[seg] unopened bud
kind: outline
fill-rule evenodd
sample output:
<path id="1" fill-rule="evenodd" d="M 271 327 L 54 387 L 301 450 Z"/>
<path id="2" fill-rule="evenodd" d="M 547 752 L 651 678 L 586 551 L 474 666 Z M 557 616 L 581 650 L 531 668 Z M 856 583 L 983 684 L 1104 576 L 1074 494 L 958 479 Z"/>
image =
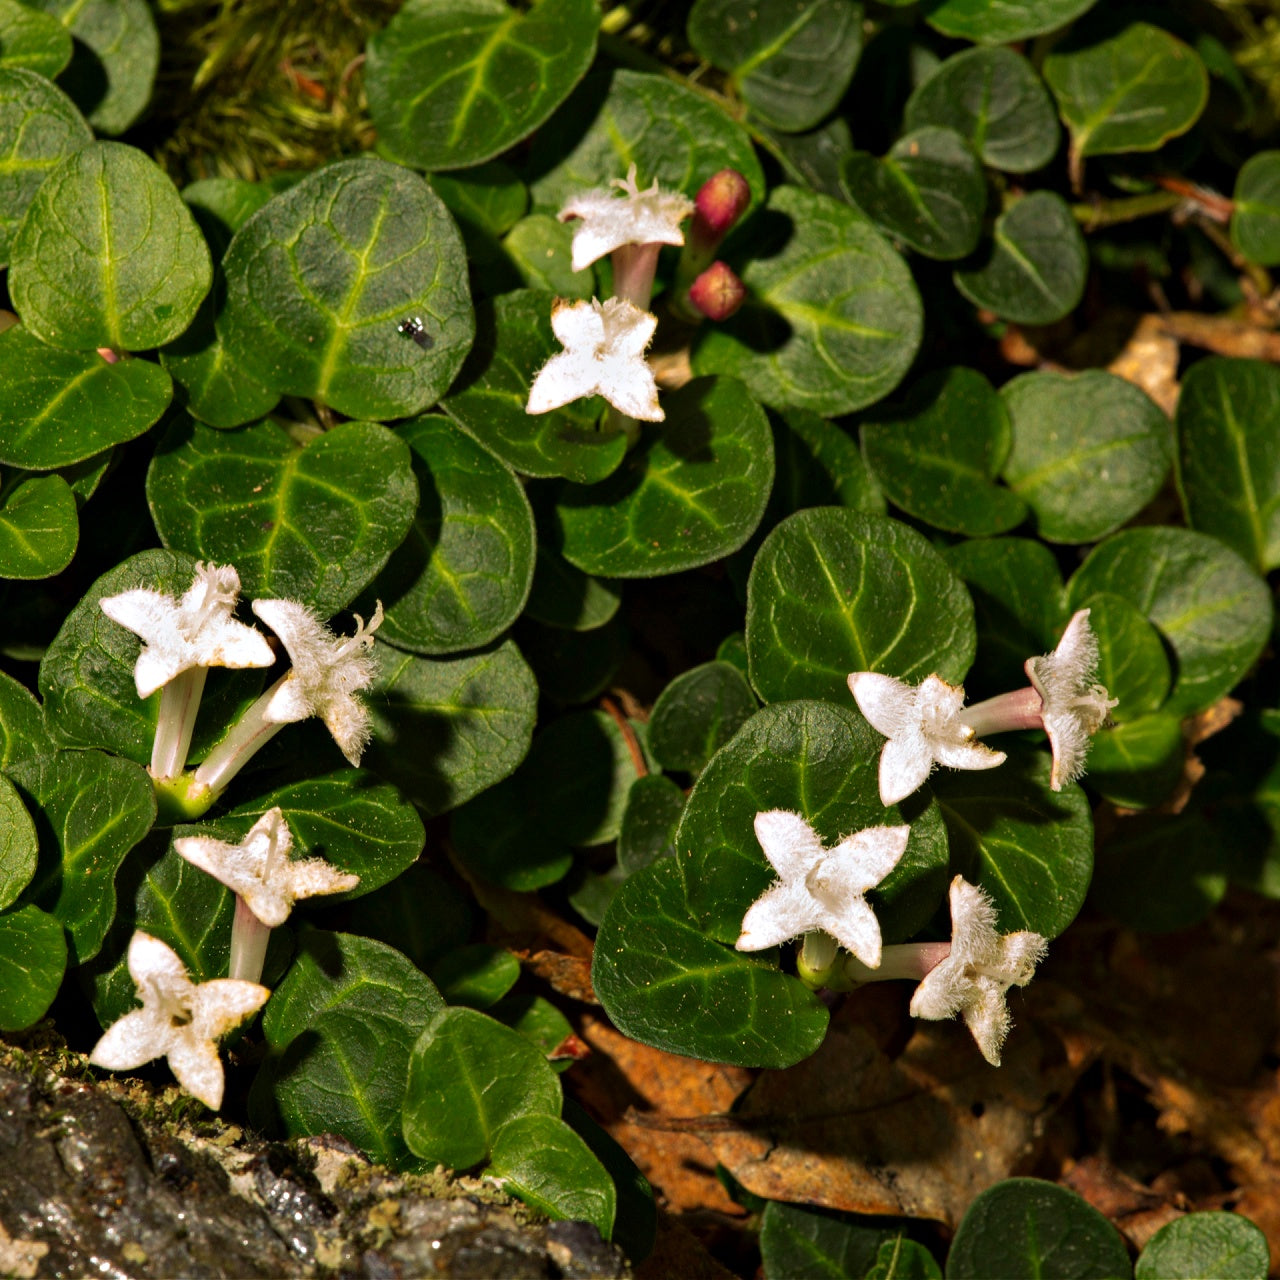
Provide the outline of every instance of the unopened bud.
<path id="1" fill-rule="evenodd" d="M 746 288 L 735 272 L 724 261 L 716 261 L 696 278 L 689 290 L 689 300 L 703 316 L 714 321 L 724 321 L 738 310 L 746 296 Z"/>
<path id="2" fill-rule="evenodd" d="M 695 199 L 695 213 L 693 225 L 693 238 L 697 243 L 719 242 L 737 221 L 750 202 L 750 188 L 745 178 L 736 170 L 727 168 L 720 171 L 704 183 Z"/>

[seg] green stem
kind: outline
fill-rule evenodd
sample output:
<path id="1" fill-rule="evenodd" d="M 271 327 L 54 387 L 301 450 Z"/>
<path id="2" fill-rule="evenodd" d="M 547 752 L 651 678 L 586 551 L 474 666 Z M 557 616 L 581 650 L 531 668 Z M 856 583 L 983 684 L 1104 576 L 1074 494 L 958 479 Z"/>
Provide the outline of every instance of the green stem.
<path id="1" fill-rule="evenodd" d="M 1071 211 L 1076 221 L 1087 231 L 1124 223 L 1168 212 L 1185 202 L 1185 196 L 1169 191 L 1157 191 L 1139 195 L 1107 200 L 1087 201 L 1071 204 Z"/>

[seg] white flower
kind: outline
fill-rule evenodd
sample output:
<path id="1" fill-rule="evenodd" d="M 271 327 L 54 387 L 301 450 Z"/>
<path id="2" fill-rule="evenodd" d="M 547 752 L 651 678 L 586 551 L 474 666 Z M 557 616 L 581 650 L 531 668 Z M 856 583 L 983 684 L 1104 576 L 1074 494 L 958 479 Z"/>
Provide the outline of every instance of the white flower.
<path id="1" fill-rule="evenodd" d="M 662 192 L 656 179 L 650 188 L 641 191 L 636 183 L 637 168 L 633 162 L 625 179 L 611 181 L 609 189 L 592 189 L 570 198 L 559 212 L 559 221 L 582 218 L 572 241 L 572 270 L 579 271 L 617 248 L 631 244 L 655 244 L 684 245 L 684 236 L 680 223 L 694 211 L 695 204 L 679 192 Z M 619 189 L 624 195 L 614 195 L 613 188 Z"/>
<path id="2" fill-rule="evenodd" d="M 238 669 L 271 666 L 275 657 L 264 635 L 231 617 L 241 586 L 235 567 L 197 563 L 193 583 L 180 600 L 146 588 L 133 589 L 98 601 L 102 610 L 109 618 L 141 637 L 145 643 L 135 665 L 135 681 L 139 697 L 144 699 L 185 671 L 197 667 L 224 666 Z"/>
<path id="3" fill-rule="evenodd" d="M 196 985 L 190 979 L 179 957 L 163 942 L 140 931 L 133 934 L 126 961 L 144 1008 L 124 1015 L 102 1035 L 89 1058 L 92 1064 L 112 1070 L 130 1070 L 161 1056 L 167 1056 L 171 1070 L 183 1088 L 215 1111 L 221 1103 L 225 1078 L 215 1042 L 263 1005 L 271 991 L 256 983 L 222 978 Z"/>
<path id="4" fill-rule="evenodd" d="M 935 763 L 958 769 L 990 769 L 1003 763 L 1007 757 L 977 741 L 974 730 L 960 721 L 965 691 L 932 674 L 915 688 L 893 677 L 867 672 L 850 673 L 847 683 L 863 715 L 873 728 L 889 739 L 882 750 L 879 771 L 880 799 L 885 806 L 893 805 L 910 795 L 925 782 Z"/>
<path id="5" fill-rule="evenodd" d="M 1107 689 L 1095 681 L 1099 659 L 1098 644 L 1088 621 L 1091 610 L 1083 608 L 1072 616 L 1056 649 L 1051 654 L 1030 658 L 1023 664 L 1026 674 L 1042 700 L 1041 718 L 1053 752 L 1053 762 L 1050 786 L 1055 791 L 1078 778 L 1083 772 L 1092 736 L 1107 720 L 1110 710 L 1119 700 L 1109 698 Z"/>
<path id="6" fill-rule="evenodd" d="M 349 890 L 359 884 L 359 876 L 342 872 L 322 859 L 291 860 L 292 836 L 279 806 L 264 813 L 237 845 L 206 836 L 177 837 L 173 842 L 174 850 L 187 861 L 207 872 L 242 898 L 258 921 L 272 929 L 284 923 L 297 899 Z"/>
<path id="7" fill-rule="evenodd" d="M 356 766 L 371 734 L 370 713 L 356 694 L 372 685 L 377 665 L 371 653 L 375 630 L 382 623 L 383 611 L 379 601 L 367 626 L 357 614 L 357 629 L 352 637 L 335 637 L 307 606 L 295 601 L 280 599 L 256 599 L 250 607 L 278 635 L 289 654 L 293 668 L 272 691 L 262 716 L 268 724 L 284 724 L 320 715 L 349 762 Z"/>
<path id="8" fill-rule="evenodd" d="M 1047 950 L 1047 939 L 1029 930 L 1001 936 L 995 932 L 996 910 L 985 891 L 956 875 L 950 887 L 950 906 L 953 930 L 950 955 L 930 971 L 914 992 L 909 1011 L 915 1017 L 932 1020 L 945 1019 L 961 1013 L 985 1059 L 994 1066 L 1000 1066 L 1000 1050 L 1011 1024 L 1004 996 L 1011 985 L 1026 986 Z"/>
<path id="9" fill-rule="evenodd" d="M 761 950 L 814 930 L 823 930 L 872 969 L 881 962 L 881 933 L 875 914 L 863 897 L 891 872 L 904 853 L 910 831 L 909 825 L 871 827 L 843 839 L 832 850 L 825 849 L 817 833 L 800 815 L 780 810 L 757 813 L 754 828 L 763 851 L 781 879 L 746 911 L 736 948 L 745 951 Z"/>
<path id="10" fill-rule="evenodd" d="M 656 317 L 623 299 L 611 298 L 602 304 L 597 300 L 568 303 L 558 301 L 551 316 L 553 331 L 565 350 L 551 357 L 534 379 L 525 412 L 540 415 L 579 399 L 599 393 L 624 415 L 641 420 L 662 421 L 665 415 L 658 403 L 656 382 L 643 354 L 656 329 Z"/>

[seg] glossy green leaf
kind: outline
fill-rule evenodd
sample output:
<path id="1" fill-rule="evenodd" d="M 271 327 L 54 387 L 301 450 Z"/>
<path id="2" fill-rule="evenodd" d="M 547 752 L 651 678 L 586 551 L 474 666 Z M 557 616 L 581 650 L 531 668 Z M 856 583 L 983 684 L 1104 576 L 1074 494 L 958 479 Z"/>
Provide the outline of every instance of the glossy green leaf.
<path id="1" fill-rule="evenodd" d="M 51 21 L 54 31 L 66 41 L 67 57 L 71 46 L 60 24 L 11 0 L 0 2 L 0 264 L 8 262 L 13 238 L 40 185 L 62 159 L 92 142 L 92 131 L 66 94 L 50 82 L 38 68 L 28 70 L 8 62 L 15 9 L 20 22 L 38 25 Z"/>
<path id="2" fill-rule="evenodd" d="M 766 1067 L 786 1067 L 812 1054 L 823 1041 L 829 1017 L 827 1009 L 810 989 L 764 960 L 737 951 L 707 936 L 689 913 L 679 866 L 673 859 L 663 859 L 629 877 L 610 904 L 596 940 L 591 982 L 613 1024 L 624 1034 L 644 1044 L 707 1061 Z"/>
<path id="3" fill-rule="evenodd" d="M 478 333 L 473 351 L 442 407 L 456 422 L 516 471 L 530 476 L 563 476 L 583 484 L 599 480 L 617 468 L 627 448 L 622 432 L 601 433 L 596 426 L 603 404 L 597 396 L 546 414 L 530 415 L 525 412 L 530 386 L 540 367 L 560 348 L 550 327 L 553 296 L 533 291 L 517 291 L 480 306 L 477 313 Z"/>
<path id="4" fill-rule="evenodd" d="M 504 1189 L 551 1218 L 590 1222 L 606 1240 L 612 1236 L 617 1205 L 615 1188 L 607 1171 L 580 1136 L 557 1116 L 536 1114 L 519 1116 L 502 1126 L 493 1138 L 491 1160 L 485 1176 L 497 1179 Z"/>
<path id="5" fill-rule="evenodd" d="M 789 182 L 837 199 L 846 199 L 843 177 L 844 162 L 853 150 L 852 134 L 847 120 L 837 114 L 821 127 L 803 134 L 774 134 L 772 141 L 777 149 L 777 157 Z"/>
<path id="6" fill-rule="evenodd" d="M 1156 495 L 1167 477 L 1172 458 L 1172 439 L 1168 420 L 1158 406 L 1132 382 L 1099 369 L 1072 375 L 1038 371 L 1014 378 L 1001 392 L 1013 426 L 1013 445 L 1001 474 L 1032 509 L 1040 536 L 1051 542 L 1084 543 L 1098 540 L 1130 519 Z"/>
<path id="7" fill-rule="evenodd" d="M 471 935 L 472 917 L 471 894 L 419 861 L 390 884 L 352 903 L 344 912 L 352 933 L 376 937 L 404 954 L 418 967 L 425 970 L 442 954 L 463 944 Z"/>
<path id="8" fill-rule="evenodd" d="M 1103 593 L 1090 598 L 1085 605 L 1091 610 L 1089 622 L 1100 646 L 1097 679 L 1119 703 L 1110 713 L 1113 720 L 1124 722 L 1157 710 L 1165 700 L 1171 684 L 1170 665 L 1158 632 L 1140 611 L 1128 600 L 1121 596 Z"/>
<path id="9" fill-rule="evenodd" d="M 543 538 L 538 538 L 533 580 L 524 616 L 548 626 L 577 631 L 590 631 L 604 626 L 615 616 L 621 603 L 621 584 L 587 574 L 567 562 L 557 549 L 548 546 Z"/>
<path id="10" fill-rule="evenodd" d="M 0 578 L 23 579 L 46 578 L 58 573 L 69 564 L 75 552 L 79 536 L 76 499 L 69 484 L 60 475 L 24 478 L 7 492 L 0 503 Z"/>
<path id="11" fill-rule="evenodd" d="M 843 180 L 850 199 L 884 232 L 930 258 L 947 260 L 966 256 L 977 245 L 987 200 L 987 188 L 981 165 L 966 140 L 950 128 L 928 125 L 904 134 L 881 160 L 857 150 L 844 160 Z"/>
<path id="12" fill-rule="evenodd" d="M 127 852 L 149 831 L 156 817 L 156 804 L 150 778 L 138 765 L 97 751 L 60 752 L 23 763 L 10 771 L 34 817 L 41 848 L 35 876 L 26 890 L 27 897 L 56 917 L 67 930 L 72 964 L 80 964 L 96 955 L 107 933 L 116 909 L 114 877 Z"/>
<path id="13" fill-rule="evenodd" d="M 976 643 L 972 604 L 964 585 L 921 535 L 897 521 L 838 508 L 817 508 L 795 514 L 777 526 L 760 547 L 748 583 L 746 638 L 752 684 L 766 702 L 799 697 L 820 697 L 848 706 L 847 674 L 859 671 L 878 671 L 914 683 L 933 673 L 960 683 L 973 658 Z"/>
<path id="14" fill-rule="evenodd" d="M 494 161 L 459 172 L 449 173 L 432 173 L 427 177 L 430 184 L 443 201 L 466 237 L 469 229 L 493 236 L 501 236 L 510 230 L 526 213 L 529 201 L 527 188 L 509 165 L 501 161 Z"/>
<path id="15" fill-rule="evenodd" d="M 977 306 L 989 309 L 1002 318 L 1022 324 L 1052 324 L 1073 311 L 1083 295 L 1088 271 L 1088 252 L 1082 234 L 1066 202 L 1053 191 L 1033 191 L 1016 202 L 996 219 L 992 241 L 981 247 L 970 265 L 957 269 L 952 278 L 961 294 Z"/>
<path id="16" fill-rule="evenodd" d="M 1160 1228 L 1148 1241 L 1135 1266 L 1135 1280 L 1264 1280 L 1269 1271 L 1270 1255 L 1267 1239 L 1261 1230 L 1241 1214 L 1217 1211 L 1192 1213 L 1177 1218 Z"/>
<path id="17" fill-rule="evenodd" d="M 690 916 L 709 937 L 731 944 L 738 938 L 746 909 L 778 879 L 754 835 L 755 814 L 776 808 L 801 813 L 829 846 L 866 827 L 912 823 L 907 848 L 895 870 L 870 895 L 886 942 L 904 941 L 922 928 L 947 893 L 947 842 L 939 813 L 925 790 L 899 807 L 881 805 L 876 777 L 883 740 L 853 708 L 802 701 L 771 705 L 757 714 L 709 763 L 688 798 L 677 834 L 677 859 Z"/>
<path id="18" fill-rule="evenodd" d="M 19 1031 L 31 1026 L 43 1017 L 61 986 L 67 959 L 67 946 L 63 927 L 55 917 L 31 904 L 0 915 L 0 1031 Z"/>
<path id="19" fill-rule="evenodd" d="M 624 873 L 630 874 L 662 858 L 672 856 L 675 851 L 675 836 L 685 804 L 685 796 L 680 787 L 664 775 L 652 774 L 637 779 L 630 790 L 623 814 L 618 840 L 618 865 Z"/>
<path id="20" fill-rule="evenodd" d="M 655 577 L 697 567 L 730 554 L 745 542 L 761 519 L 773 480 L 772 438 L 765 414 L 738 381 L 727 378 L 694 380 L 664 397 L 666 420 L 659 426 L 646 426 L 640 443 L 610 478 L 589 488 L 562 488 L 557 505 L 566 560 L 587 572 L 615 577 Z"/>
<path id="21" fill-rule="evenodd" d="M 1154 623 L 1175 654 L 1175 687 L 1164 710 L 1184 716 L 1208 706 L 1234 686 L 1259 656 L 1271 630 L 1273 613 L 1269 591 L 1261 578 L 1237 555 L 1215 539 L 1187 529 L 1147 527 L 1121 531 L 1095 548 L 1067 585 L 1072 609 L 1099 591 L 1124 595 Z"/>
<path id="22" fill-rule="evenodd" d="M 517 1031 L 536 1044 L 549 1059 L 574 1032 L 573 1026 L 554 1004 L 540 996 L 519 994 L 505 996 L 490 1008 L 490 1015 Z M 553 1060 L 552 1065 L 561 1069 L 573 1060 L 562 1055 L 558 1061 Z"/>
<path id="23" fill-rule="evenodd" d="M 497 1135 L 505 1124 L 524 1115 L 559 1116 L 562 1096 L 558 1079 L 537 1047 L 520 1034 L 474 1010 L 449 1007 L 435 1016 L 417 1041 L 410 1061 L 403 1117 L 404 1138 L 411 1150 L 423 1159 L 462 1171 L 491 1156 Z"/>
<path id="24" fill-rule="evenodd" d="M 1051 31 L 1068 23 L 1092 7 L 1098 0 L 943 0 L 929 6 L 925 16 L 929 23 L 944 34 L 985 44 L 1007 44 Z"/>
<path id="25" fill-rule="evenodd" d="M 99 134 L 120 135 L 141 116 L 150 99 L 159 59 L 159 38 L 151 11 L 145 0 L 23 0 L 31 7 L 58 18 L 76 41 L 71 63 L 62 77 L 64 86 Z"/>
<path id="26" fill-rule="evenodd" d="M 941 1273 L 929 1252 L 903 1234 L 872 1219 L 859 1220 L 853 1216 L 777 1202 L 768 1202 L 761 1221 L 760 1244 L 765 1280 L 845 1280 L 850 1277 L 884 1280 L 940 1280 Z"/>
<path id="27" fill-rule="evenodd" d="M 17 791 L 7 777 L 0 775 L 0 910 L 9 907 L 30 881 L 35 872 L 37 863 L 37 837 L 35 827 Z"/>
<path id="28" fill-rule="evenodd" d="M 71 37 L 61 23 L 54 17 L 14 0 L 0 0 L 0 71 L 26 69 L 52 80 L 65 68 L 72 55 Z"/>
<path id="29" fill-rule="evenodd" d="M 698 774 L 714 754 L 757 710 L 756 698 L 744 676 L 729 663 L 710 662 L 681 673 L 662 692 L 655 703 L 649 720 L 649 742 L 655 758 L 663 768 Z"/>
<path id="30" fill-rule="evenodd" d="M 227 284 L 226 304 L 217 317 L 217 331 L 232 357 L 257 381 L 277 392 L 313 398 L 351 417 L 384 420 L 412 415 L 436 403 L 457 373 L 475 335 L 462 240 L 443 203 L 420 176 L 384 161 L 366 157 L 340 161 L 315 171 L 263 207 L 237 231 L 223 261 Z M 404 319 L 420 319 L 431 344 L 425 349 L 399 330 Z"/>
<path id="31" fill-rule="evenodd" d="M 986 379 L 975 370 L 957 367 L 930 373 L 917 381 L 902 404 L 873 410 L 862 422 L 861 438 L 868 465 L 888 498 L 905 512 L 938 528 L 975 537 L 998 533 L 1017 525 L 1026 516 L 1026 504 L 1016 495 L 993 483 L 1011 444 L 1011 426 L 1005 405 Z"/>
<path id="32" fill-rule="evenodd" d="M 398 434 L 374 422 L 345 422 L 300 444 L 284 427 L 271 420 L 231 432 L 216 430 L 180 417 L 168 433 L 147 474 L 147 497 L 156 526 L 165 545 L 207 560 L 236 565 L 245 597 L 287 598 L 309 604 L 324 618 L 348 604 L 379 572 L 408 532 L 419 497 L 408 446 Z"/>
<path id="33" fill-rule="evenodd" d="M 572 706 L 590 702 L 606 690 L 628 651 L 629 634 L 621 619 L 615 618 L 604 626 L 583 632 L 541 625 L 529 619 L 522 619 L 516 628 L 515 639 L 534 673 L 541 696 L 563 706 Z"/>
<path id="34" fill-rule="evenodd" d="M 511 640 L 479 653 L 437 661 L 382 648 L 378 676 L 366 702 L 372 714 L 374 736 L 364 759 L 367 766 L 398 787 L 430 816 L 448 811 L 508 776 L 526 756 L 534 727 L 538 692 L 534 676 Z"/>
<path id="35" fill-rule="evenodd" d="M 518 478 L 500 461 L 442 416 L 425 416 L 398 427 L 396 434 L 411 448 L 420 501 L 408 537 L 389 561 L 372 593 L 382 598 L 386 614 L 379 636 L 400 648 L 429 655 L 482 647 L 508 628 L 523 609 L 533 578 L 535 536 L 533 514 Z"/>
<path id="36" fill-rule="evenodd" d="M 1081 1197 L 1064 1187 L 1032 1178 L 1011 1178 L 981 1193 L 970 1205 L 956 1232 L 946 1263 L 946 1280 L 988 1280 L 991 1276 L 1034 1275 L 1049 1280 L 1126 1280 L 1133 1272 L 1123 1240 L 1111 1223 Z"/>
<path id="37" fill-rule="evenodd" d="M 458 947 L 438 958 L 431 967 L 431 976 L 448 1004 L 486 1010 L 502 999 L 520 977 L 520 963 L 508 950 L 485 943 L 475 943 Z"/>
<path id="38" fill-rule="evenodd" d="M 729 74 L 729 82 L 757 120 L 792 133 L 815 126 L 836 107 L 850 83 L 862 45 L 862 5 L 848 0 L 819 0 L 815 3 L 797 3 L 793 0 L 696 0 L 687 17 L 687 38 L 702 58 Z"/>
<path id="39" fill-rule="evenodd" d="M 1112 803 L 1126 808 L 1139 809 L 1155 806 L 1168 798 L 1184 772 L 1186 749 L 1179 718 L 1163 711 L 1124 721 L 1095 735 L 1089 757 L 1086 785 Z"/>
<path id="40" fill-rule="evenodd" d="M 796 409 L 770 415 L 774 433 L 776 477 L 763 527 L 777 523 L 769 514 L 776 511 L 778 519 L 807 507 L 840 505 L 872 514 L 884 514 L 885 504 L 879 486 L 865 463 L 854 438 L 845 430 L 809 411 Z"/>
<path id="41" fill-rule="evenodd" d="M 408 0 L 386 27 L 369 41 L 365 83 L 380 150 L 391 159 L 423 169 L 464 168 L 492 158 L 532 133 L 556 109 L 583 76 L 594 57 L 599 13 L 592 0 L 542 0 L 525 13 L 497 0 L 471 0 L 466 6 L 442 6 L 431 0 Z"/>
<path id="42" fill-rule="evenodd" d="M 1059 129 L 1055 110 L 1046 87 L 1028 61 L 1008 48 L 973 48 L 951 56 L 914 90 L 904 110 L 904 126 L 909 131 L 932 125 L 952 129 L 967 140 L 986 165 L 1011 173 L 1031 172 L 1049 163 L 1058 147 Z"/>
<path id="43" fill-rule="evenodd" d="M 1071 133 L 1073 157 L 1153 150 L 1193 126 L 1208 100 L 1208 74 L 1196 53 L 1164 29 L 1145 22 L 1133 22 L 1088 44 L 1080 40 L 1060 45 L 1044 60 L 1043 73 L 1058 103 L 1060 113 Z"/>
<path id="44" fill-rule="evenodd" d="M 194 181 L 181 189 L 182 198 L 191 208 L 210 243 L 214 257 L 220 260 L 236 231 L 272 197 L 272 190 L 267 184 L 235 178 L 216 177 Z"/>
<path id="45" fill-rule="evenodd" d="M 1000 932 L 1030 930 L 1052 940 L 1063 932 L 1078 913 L 1088 890 L 1093 866 L 1093 827 L 1089 802 L 1079 787 L 1069 784 L 1056 793 L 1049 789 L 1050 758 L 1044 753 L 1018 755 L 1011 756 L 999 769 L 984 771 L 938 771 L 931 780 L 949 835 L 952 870 L 987 891 L 997 906 Z M 991 739 L 993 746 L 1006 747 L 1004 740 Z"/>
<path id="46" fill-rule="evenodd" d="M 572 266 L 572 227 L 547 213 L 536 213 L 520 220 L 502 240 L 502 251 L 512 270 L 516 272 L 521 285 L 529 289 L 571 299 L 589 299 L 596 295 L 596 272 L 592 269 L 575 272 Z"/>
<path id="47" fill-rule="evenodd" d="M 1235 247 L 1248 260 L 1264 266 L 1280 265 L 1280 151 L 1271 150 L 1260 152 L 1248 158 L 1237 173 L 1233 195 L 1230 234 Z"/>
<path id="48" fill-rule="evenodd" d="M 854 210 L 830 198 L 783 185 L 771 191 L 768 204 L 736 239 L 750 259 L 732 261 L 748 290 L 747 301 L 732 319 L 703 333 L 692 355 L 695 373 L 726 373 L 741 378 L 759 401 L 777 407 L 806 408 L 823 415 L 841 415 L 875 402 L 896 387 L 915 356 L 922 333 L 922 306 L 908 267 L 885 238 Z"/>
<path id="49" fill-rule="evenodd" d="M 6 673 L 0 672 L 0 769 L 7 769 L 53 751 L 55 746 L 46 729 L 41 706 L 27 689 Z"/>
<path id="50" fill-rule="evenodd" d="M 25 323 L 42 341 L 71 350 L 112 349 L 132 352 L 162 345 L 186 329 L 211 284 L 212 265 L 204 237 L 167 176 L 140 151 L 120 143 L 100 142 L 86 146 L 65 157 L 38 188 L 10 250 L 9 291 Z"/>
<path id="51" fill-rule="evenodd" d="M 1262 572 L 1280 566 L 1280 371 L 1263 361 L 1210 357 L 1192 366 L 1183 380 L 1176 416 L 1179 484 L 1189 523 L 1200 531 L 1216 536 Z"/>
<path id="52" fill-rule="evenodd" d="M 23 324 L 0 333 L 0 358 L 6 371 L 0 387 L 0 463 L 32 470 L 53 469 L 91 458 L 114 445 L 137 437 L 158 421 L 172 398 L 172 385 L 166 372 L 150 361 L 136 358 L 109 363 L 93 351 L 66 351 L 39 341 Z"/>

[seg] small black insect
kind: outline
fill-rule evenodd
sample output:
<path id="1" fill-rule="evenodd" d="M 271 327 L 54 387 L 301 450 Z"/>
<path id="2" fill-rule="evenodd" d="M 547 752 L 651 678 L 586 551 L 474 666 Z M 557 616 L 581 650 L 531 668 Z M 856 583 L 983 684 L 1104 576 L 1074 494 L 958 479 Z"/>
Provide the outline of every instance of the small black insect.
<path id="1" fill-rule="evenodd" d="M 434 339 L 426 331 L 419 316 L 401 321 L 397 327 L 399 333 L 412 339 L 424 350 L 430 350 L 434 345 Z"/>

